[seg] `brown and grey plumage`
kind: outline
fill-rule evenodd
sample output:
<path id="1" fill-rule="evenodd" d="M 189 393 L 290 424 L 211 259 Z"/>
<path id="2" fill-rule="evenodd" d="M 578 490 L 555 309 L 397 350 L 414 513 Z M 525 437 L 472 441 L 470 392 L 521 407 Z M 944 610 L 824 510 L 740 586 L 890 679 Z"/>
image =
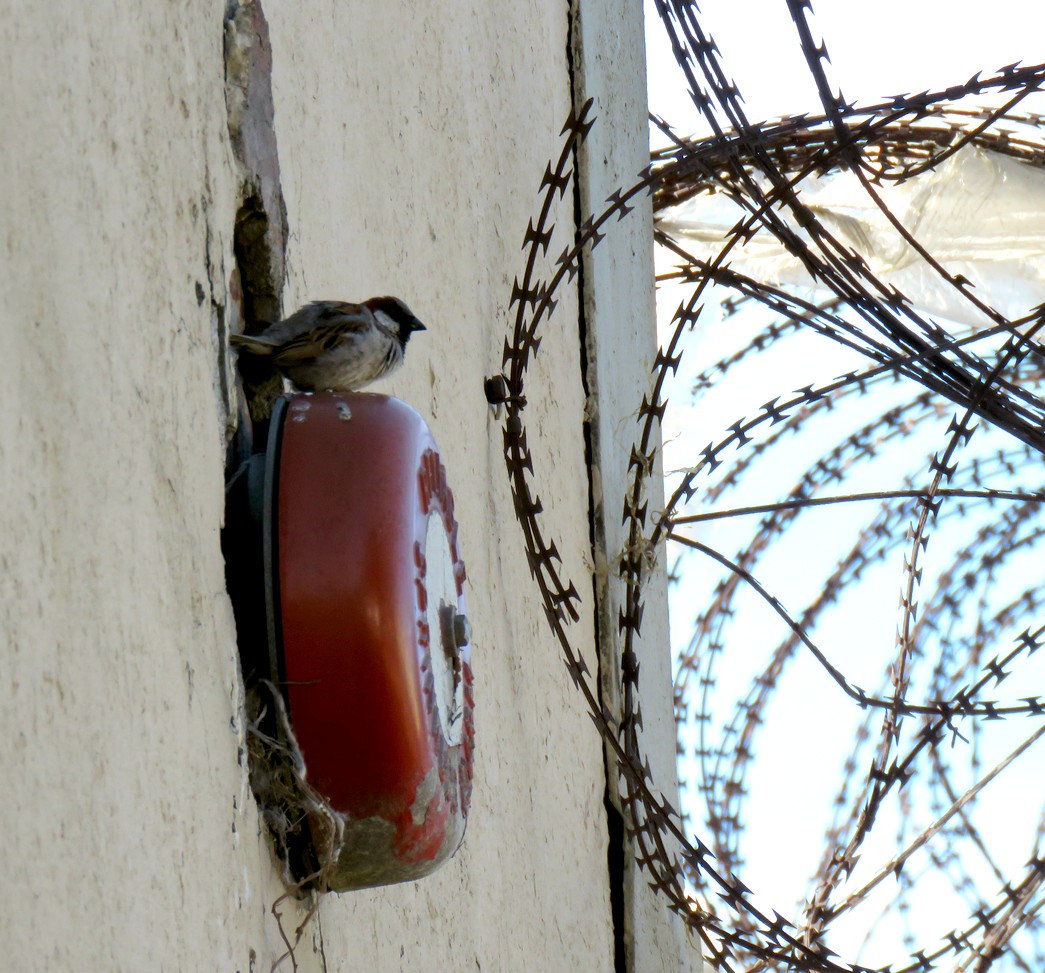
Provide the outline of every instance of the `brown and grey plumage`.
<path id="1" fill-rule="evenodd" d="M 358 304 L 332 301 L 318 301 L 305 306 L 284 320 L 271 324 L 258 335 L 233 335 L 230 342 L 250 355 L 271 358 L 273 366 L 289 378 L 297 388 L 305 391 L 320 390 L 355 391 L 389 374 L 402 364 L 406 345 L 412 333 L 426 328 L 398 297 L 374 297 Z"/>

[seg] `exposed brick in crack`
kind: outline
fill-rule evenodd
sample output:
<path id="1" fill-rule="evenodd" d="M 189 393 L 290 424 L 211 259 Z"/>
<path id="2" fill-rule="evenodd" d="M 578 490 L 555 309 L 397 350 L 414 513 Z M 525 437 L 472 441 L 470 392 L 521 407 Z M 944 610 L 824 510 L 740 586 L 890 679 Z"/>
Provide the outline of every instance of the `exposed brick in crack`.
<path id="1" fill-rule="evenodd" d="M 285 248 L 288 231 L 286 209 L 281 188 L 271 81 L 272 53 L 268 27 L 260 0 L 231 1 L 226 11 L 224 44 L 225 56 L 225 93 L 231 144 L 241 174 L 240 202 L 234 229 L 234 251 L 242 299 L 242 314 L 247 332 L 261 331 L 266 323 L 282 317 L 282 293 L 285 276 Z M 266 419 L 271 410 L 271 400 L 282 390 L 281 382 L 264 363 L 256 372 L 241 370 L 250 414 L 256 423 Z"/>

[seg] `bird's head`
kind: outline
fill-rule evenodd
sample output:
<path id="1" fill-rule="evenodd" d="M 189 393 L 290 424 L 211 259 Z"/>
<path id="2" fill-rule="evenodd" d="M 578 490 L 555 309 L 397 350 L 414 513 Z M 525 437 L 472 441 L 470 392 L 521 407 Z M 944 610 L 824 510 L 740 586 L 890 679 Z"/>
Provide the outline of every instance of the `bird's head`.
<path id="1" fill-rule="evenodd" d="M 416 331 L 426 330 L 425 326 L 411 311 L 405 303 L 396 297 L 384 296 L 369 299 L 363 302 L 382 321 L 381 314 L 388 320 L 382 322 L 387 326 L 394 328 L 398 335 L 400 343 L 405 346 L 412 333 Z"/>

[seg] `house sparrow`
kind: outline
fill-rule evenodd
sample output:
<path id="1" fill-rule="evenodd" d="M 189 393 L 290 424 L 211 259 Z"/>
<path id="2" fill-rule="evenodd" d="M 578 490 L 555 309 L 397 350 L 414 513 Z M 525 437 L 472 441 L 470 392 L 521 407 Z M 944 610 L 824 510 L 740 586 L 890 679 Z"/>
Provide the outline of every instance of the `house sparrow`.
<path id="1" fill-rule="evenodd" d="M 318 301 L 305 306 L 286 319 L 271 324 L 259 335 L 236 334 L 231 337 L 231 343 L 253 356 L 270 357 L 273 365 L 303 391 L 323 390 L 352 391 L 359 389 L 392 372 L 402 364 L 406 345 L 412 333 L 426 328 L 400 299 L 387 296 L 371 298 L 359 304 L 331 301 Z"/>

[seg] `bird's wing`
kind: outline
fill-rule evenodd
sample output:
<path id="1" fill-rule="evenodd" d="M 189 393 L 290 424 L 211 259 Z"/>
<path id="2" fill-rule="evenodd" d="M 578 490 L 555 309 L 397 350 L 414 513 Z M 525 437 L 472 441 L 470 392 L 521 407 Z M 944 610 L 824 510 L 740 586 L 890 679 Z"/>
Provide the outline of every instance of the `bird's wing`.
<path id="1" fill-rule="evenodd" d="M 329 352 L 341 344 L 358 336 L 373 327 L 373 317 L 371 312 L 361 305 L 341 302 L 316 302 L 311 319 L 311 326 L 286 337 L 275 351 L 273 361 L 279 367 L 285 367 L 311 360 L 324 352 Z M 304 312 L 298 312 L 284 323 L 289 325 Z"/>

